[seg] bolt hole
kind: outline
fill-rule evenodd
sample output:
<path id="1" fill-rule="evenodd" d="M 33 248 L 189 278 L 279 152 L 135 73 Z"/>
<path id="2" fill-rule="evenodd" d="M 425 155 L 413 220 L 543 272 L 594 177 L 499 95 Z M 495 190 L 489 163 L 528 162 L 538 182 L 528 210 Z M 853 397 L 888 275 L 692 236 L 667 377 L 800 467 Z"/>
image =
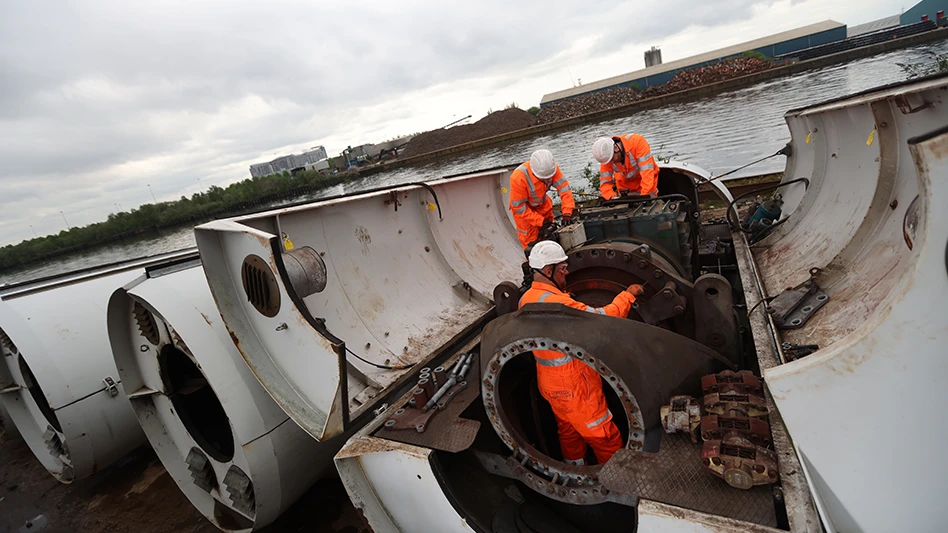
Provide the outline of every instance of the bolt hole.
<path id="1" fill-rule="evenodd" d="M 801 310 L 805 313 L 808 313 L 813 310 L 813 307 L 811 306 L 806 306 Z"/>
<path id="2" fill-rule="evenodd" d="M 798 318 L 796 318 L 791 321 L 791 325 L 800 325 L 802 322 L 802 320 Z"/>
<path id="3" fill-rule="evenodd" d="M 717 297 L 719 293 L 718 289 L 717 289 L 713 287 L 709 287 L 709 288 L 705 290 L 705 294 L 708 299 L 713 299 Z"/>
<path id="4" fill-rule="evenodd" d="M 542 347 L 546 347 L 546 343 L 544 342 L 540 342 L 540 346 Z"/>
<path id="5" fill-rule="evenodd" d="M 421 480 L 422 479 L 421 475 L 417 475 L 417 479 Z"/>
<path id="6" fill-rule="evenodd" d="M 827 295 L 823 294 L 821 294 L 817 296 L 817 300 L 821 301 L 825 301 L 827 299 Z"/>

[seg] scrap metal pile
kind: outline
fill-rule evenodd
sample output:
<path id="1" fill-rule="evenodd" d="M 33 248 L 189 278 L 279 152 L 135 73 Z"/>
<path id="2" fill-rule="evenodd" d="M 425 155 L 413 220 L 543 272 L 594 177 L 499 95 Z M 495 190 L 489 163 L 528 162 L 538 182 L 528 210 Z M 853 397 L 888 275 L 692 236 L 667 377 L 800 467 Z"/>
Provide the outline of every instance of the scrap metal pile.
<path id="1" fill-rule="evenodd" d="M 552 102 L 543 107 L 537 117 L 540 125 L 634 103 L 640 100 L 669 94 L 767 70 L 777 65 L 773 63 L 753 58 L 734 58 L 725 60 L 706 66 L 679 71 L 672 79 L 664 84 L 648 87 L 640 91 L 627 87 L 620 87 Z"/>

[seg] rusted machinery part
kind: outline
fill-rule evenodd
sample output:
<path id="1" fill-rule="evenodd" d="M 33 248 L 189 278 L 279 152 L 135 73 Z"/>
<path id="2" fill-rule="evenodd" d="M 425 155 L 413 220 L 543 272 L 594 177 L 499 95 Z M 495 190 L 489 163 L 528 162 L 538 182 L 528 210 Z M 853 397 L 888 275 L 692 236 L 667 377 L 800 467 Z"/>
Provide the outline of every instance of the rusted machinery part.
<path id="1" fill-rule="evenodd" d="M 622 242 L 609 242 L 577 248 L 569 253 L 569 272 L 566 289 L 584 303 L 599 306 L 608 304 L 619 293 L 633 283 L 644 285 L 645 294 L 639 297 L 629 316 L 653 325 L 686 315 L 685 323 L 676 323 L 672 329 L 682 333 L 691 331 L 692 325 L 688 322 L 692 320 L 696 340 L 728 358 L 733 365 L 738 363 L 740 341 L 737 320 L 734 314 L 732 288 L 725 277 L 715 274 L 705 274 L 692 283 L 679 275 L 680 267 L 647 245 Z"/>
<path id="2" fill-rule="evenodd" d="M 610 242 L 586 246 L 570 251 L 568 264 L 569 270 L 566 290 L 584 301 L 589 297 L 591 305 L 599 305 L 607 303 L 617 294 L 633 283 L 646 285 L 646 295 L 650 296 L 663 288 L 668 281 L 674 281 L 678 291 L 689 299 L 691 295 L 691 283 L 679 274 L 679 266 L 647 245 L 625 242 Z"/>
<path id="3" fill-rule="evenodd" d="M 698 392 L 702 376 L 728 367 L 731 363 L 711 349 L 670 331 L 638 322 L 589 313 L 555 304 L 531 304 L 516 312 L 499 317 L 485 328 L 482 338 L 482 396 L 488 416 L 496 432 L 513 452 L 523 468 L 519 472 L 529 486 L 536 486 L 535 480 L 555 480 L 562 487 L 593 487 L 597 485 L 599 466 L 573 467 L 543 454 L 524 438 L 506 411 L 501 379 L 504 367 L 518 355 L 536 349 L 552 350 L 573 357 L 595 369 L 621 400 L 630 435 L 625 447 L 631 450 L 643 450 L 646 431 L 661 430 L 660 410 L 669 396 Z M 581 501 L 568 491 L 563 495 L 555 491 L 547 496 L 569 503 L 592 504 L 613 501 L 607 491 L 588 492 Z"/>
<path id="4" fill-rule="evenodd" d="M 519 286 L 511 282 L 502 282 L 496 286 L 493 292 L 493 297 L 498 317 L 499 316 L 518 310 L 519 300 L 521 295 Z"/>

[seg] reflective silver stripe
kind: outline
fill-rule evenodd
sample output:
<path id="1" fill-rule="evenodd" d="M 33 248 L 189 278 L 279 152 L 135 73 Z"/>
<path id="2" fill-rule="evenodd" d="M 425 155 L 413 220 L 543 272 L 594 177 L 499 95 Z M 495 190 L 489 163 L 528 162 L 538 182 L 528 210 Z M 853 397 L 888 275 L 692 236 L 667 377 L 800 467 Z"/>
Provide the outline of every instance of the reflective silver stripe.
<path id="1" fill-rule="evenodd" d="M 559 180 L 553 183 L 553 186 L 558 189 L 562 188 L 560 187 L 567 184 L 567 181 L 565 177 L 564 177 Z"/>
<path id="2" fill-rule="evenodd" d="M 530 198 L 533 205 L 540 205 L 542 202 L 537 194 L 531 177 L 529 171 L 525 165 L 520 165 L 517 170 L 521 171 L 524 174 L 528 188 Z"/>
<path id="3" fill-rule="evenodd" d="M 601 180 L 600 184 L 613 184 L 614 182 L 614 180 L 610 179 L 608 180 Z"/>
<path id="4" fill-rule="evenodd" d="M 600 177 L 611 176 L 609 177 L 613 176 L 613 172 L 600 172 Z"/>
<path id="5" fill-rule="evenodd" d="M 514 213 L 517 214 L 523 214 L 526 212 L 527 206 L 523 205 L 519 207 L 514 209 Z"/>
<path id="6" fill-rule="evenodd" d="M 562 366 L 569 363 L 572 359 L 572 357 L 568 355 L 566 355 L 553 359 L 546 359 L 538 357 L 535 357 L 536 363 L 542 366 L 553 367 Z"/>
<path id="7" fill-rule="evenodd" d="M 539 296 L 538 303 L 541 303 L 545 301 L 552 293 L 548 292 L 544 292 L 540 297 Z"/>
<path id="8" fill-rule="evenodd" d="M 595 308 L 597 313 L 602 315 L 606 315 L 607 314 L 604 309 L 605 308 Z"/>
<path id="9" fill-rule="evenodd" d="M 627 161 L 629 167 L 635 169 L 639 168 L 638 167 L 638 163 L 631 151 L 627 152 L 626 153 L 626 163 Z"/>
<path id="10" fill-rule="evenodd" d="M 651 163 L 643 166 L 642 165 L 639 169 L 638 168 L 639 172 L 647 170 L 654 168 L 654 164 Z"/>
<path id="11" fill-rule="evenodd" d="M 592 428 L 601 424 L 608 420 L 611 415 L 611 412 L 607 410 L 606 414 L 593 422 L 587 423 L 587 428 Z"/>
<path id="12" fill-rule="evenodd" d="M 649 153 L 644 156 L 637 159 L 637 162 L 640 164 L 645 163 L 648 159 L 652 158 L 652 155 L 653 154 Z"/>
<path id="13" fill-rule="evenodd" d="M 519 200 L 511 202 L 511 205 L 515 207 L 525 204 L 527 201 L 527 199 L 523 199 Z"/>
<path id="14" fill-rule="evenodd" d="M 596 308 L 587 306 L 588 307 L 584 311 L 596 314 L 597 313 L 602 315 L 606 315 L 605 309 L 601 308 Z"/>
<path id="15" fill-rule="evenodd" d="M 517 232 L 525 235 L 530 233 L 529 232 L 528 230 L 522 230 L 518 228 L 517 227 Z"/>

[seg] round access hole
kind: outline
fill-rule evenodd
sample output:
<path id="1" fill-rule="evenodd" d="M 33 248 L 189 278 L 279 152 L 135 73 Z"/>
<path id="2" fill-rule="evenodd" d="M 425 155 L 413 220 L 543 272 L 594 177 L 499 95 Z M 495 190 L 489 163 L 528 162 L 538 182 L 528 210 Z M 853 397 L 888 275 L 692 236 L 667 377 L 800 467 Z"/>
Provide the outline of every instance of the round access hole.
<path id="1" fill-rule="evenodd" d="M 160 372 L 165 385 L 167 395 L 170 399 L 178 416 L 191 436 L 202 450 L 214 459 L 223 462 L 231 460 L 234 454 L 234 439 L 228 418 L 219 400 L 200 370 L 186 353 L 170 344 L 161 349 L 159 358 Z"/>

